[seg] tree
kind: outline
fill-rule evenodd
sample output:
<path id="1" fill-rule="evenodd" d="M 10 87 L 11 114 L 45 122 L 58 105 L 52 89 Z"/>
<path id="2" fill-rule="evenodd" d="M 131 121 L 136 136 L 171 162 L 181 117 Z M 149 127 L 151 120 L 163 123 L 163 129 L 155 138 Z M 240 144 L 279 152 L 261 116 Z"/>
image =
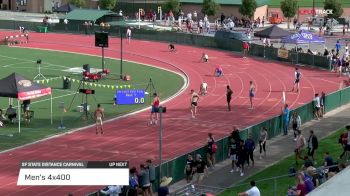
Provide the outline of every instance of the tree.
<path id="1" fill-rule="evenodd" d="M 244 16 L 246 16 L 250 18 L 252 18 L 254 15 L 255 11 L 257 7 L 257 5 L 256 0 L 242 0 L 242 4 L 240 8 L 239 7 L 239 12 Z"/>
<path id="2" fill-rule="evenodd" d="M 214 16 L 219 8 L 220 7 L 218 3 L 217 3 L 213 0 L 203 0 L 203 3 L 201 12 L 206 15 L 210 16 Z"/>
<path id="3" fill-rule="evenodd" d="M 99 5 L 101 9 L 112 10 L 115 8 L 117 1 L 118 0 L 99 0 Z"/>
<path id="4" fill-rule="evenodd" d="M 286 0 L 282 1 L 280 7 L 283 13 L 284 17 L 287 17 L 287 22 L 288 30 L 290 27 L 290 18 L 294 17 L 296 15 L 297 9 L 297 0 Z"/>
<path id="5" fill-rule="evenodd" d="M 70 0 L 69 2 L 74 5 L 80 8 L 84 6 L 86 2 L 85 0 Z"/>
<path id="6" fill-rule="evenodd" d="M 169 0 L 165 1 L 162 7 L 164 8 L 162 8 L 165 12 L 166 13 L 170 11 L 170 10 L 175 14 L 177 14 L 180 10 L 180 4 L 179 0 Z"/>
<path id="7" fill-rule="evenodd" d="M 332 10 L 332 14 L 330 14 L 326 17 L 332 18 L 335 18 L 336 19 L 340 17 L 343 13 L 343 10 L 341 6 L 342 6 L 340 2 L 337 0 L 325 0 L 324 5 L 324 9 L 327 10 L 327 9 Z"/>

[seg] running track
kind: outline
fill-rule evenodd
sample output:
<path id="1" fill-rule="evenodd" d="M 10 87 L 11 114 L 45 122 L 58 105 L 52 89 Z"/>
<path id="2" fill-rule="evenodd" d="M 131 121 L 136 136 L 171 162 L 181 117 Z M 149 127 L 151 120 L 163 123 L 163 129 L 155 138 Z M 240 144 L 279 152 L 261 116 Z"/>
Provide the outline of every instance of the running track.
<path id="1" fill-rule="evenodd" d="M 233 125 L 243 128 L 257 123 L 280 113 L 282 104 L 282 91 L 286 91 L 291 89 L 294 76 L 294 68 L 288 64 L 267 61 L 260 59 L 243 59 L 233 53 L 185 46 L 177 46 L 178 53 L 170 53 L 167 49 L 167 44 L 152 42 L 132 40 L 131 44 L 125 44 L 125 59 L 150 64 L 179 72 L 179 70 L 163 62 L 171 63 L 181 69 L 189 76 L 189 87 L 179 96 L 165 104 L 168 109 L 168 113 L 164 115 L 164 129 L 163 156 L 165 161 L 205 145 L 208 132 L 212 132 L 217 139 L 228 135 Z M 150 158 L 156 161 L 158 152 L 158 127 L 146 127 L 149 112 L 142 112 L 137 114 L 111 122 L 105 124 L 105 135 L 95 138 L 95 130 L 91 128 L 58 137 L 0 154 L 0 195 L 66 195 L 69 191 L 77 195 L 82 195 L 97 190 L 102 187 L 79 187 L 75 186 L 63 187 L 50 186 L 46 187 L 40 186 L 32 187 L 26 186 L 16 187 L 20 160 L 129 160 L 131 165 L 137 166 Z M 287 102 L 294 108 L 304 104 L 312 100 L 314 93 L 324 91 L 328 93 L 338 89 L 341 80 L 332 73 L 309 68 L 302 68 L 303 76 L 300 93 L 286 93 Z M 100 49 L 94 47 L 94 36 L 51 34 L 41 34 L 31 33 L 31 42 L 23 47 L 40 48 L 100 55 Z M 191 119 L 189 108 L 189 89 L 197 89 L 204 80 L 209 84 L 209 94 L 200 100 L 197 119 Z M 255 82 L 257 89 L 254 110 L 248 110 L 249 104 L 248 91 L 250 79 Z M 225 89 L 228 84 L 232 87 L 234 94 L 232 112 L 226 112 L 226 104 Z M 222 64 L 225 75 L 219 78 L 212 76 L 216 64 Z M 210 62 L 206 64 L 198 62 L 204 50 L 209 54 Z M 119 48 L 119 39 L 112 38 L 110 42 L 110 48 Z M 107 50 L 105 56 L 118 58 L 119 52 Z M 1 37 L 13 33 L 5 32 L 0 32 Z"/>

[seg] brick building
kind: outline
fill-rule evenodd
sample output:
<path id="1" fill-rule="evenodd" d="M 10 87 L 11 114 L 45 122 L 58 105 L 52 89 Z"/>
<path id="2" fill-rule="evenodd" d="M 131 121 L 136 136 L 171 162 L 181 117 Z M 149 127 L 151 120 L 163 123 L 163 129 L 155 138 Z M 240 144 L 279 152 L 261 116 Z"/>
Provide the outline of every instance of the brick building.
<path id="1" fill-rule="evenodd" d="M 22 11 L 37 13 L 50 12 L 52 12 L 52 9 L 60 6 L 69 2 L 69 0 L 0 0 L 0 10 Z M 86 2 L 85 7 L 90 8 L 97 8 L 98 2 L 98 0 L 85 0 Z"/>

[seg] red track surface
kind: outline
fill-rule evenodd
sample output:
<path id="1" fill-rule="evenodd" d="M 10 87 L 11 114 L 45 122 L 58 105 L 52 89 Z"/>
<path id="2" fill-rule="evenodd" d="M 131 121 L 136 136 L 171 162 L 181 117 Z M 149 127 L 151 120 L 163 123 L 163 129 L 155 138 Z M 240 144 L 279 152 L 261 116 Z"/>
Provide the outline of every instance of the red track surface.
<path id="1" fill-rule="evenodd" d="M 165 115 L 164 126 L 164 159 L 168 160 L 202 146 L 206 143 L 207 132 L 212 132 L 215 138 L 221 138 L 227 135 L 233 125 L 243 128 L 279 114 L 282 106 L 282 91 L 287 91 L 291 89 L 294 77 L 294 67 L 287 64 L 266 61 L 261 59 L 244 59 L 229 52 L 197 48 L 186 46 L 177 46 L 178 53 L 170 53 L 167 49 L 167 44 L 133 40 L 131 44 L 125 44 L 125 52 L 139 54 L 174 64 L 180 68 L 188 75 L 190 82 L 188 89 L 183 93 L 166 104 L 169 112 Z M 71 191 L 75 195 L 84 195 L 101 187 L 42 187 L 16 186 L 20 160 L 129 160 L 132 165 L 137 165 L 149 158 L 157 160 L 158 148 L 158 127 L 146 127 L 149 112 L 143 112 L 135 115 L 105 124 L 106 132 L 104 136 L 95 137 L 95 130 L 91 128 L 41 142 L 18 149 L 0 154 L 0 195 L 64 195 Z M 306 68 L 302 68 L 303 76 L 300 93 L 286 93 L 287 102 L 294 108 L 312 100 L 314 93 L 324 91 L 328 93 L 338 89 L 341 79 L 329 72 Z M 94 42 L 94 36 L 50 34 L 33 34 L 31 36 L 31 43 L 23 46 L 38 48 L 50 49 L 100 55 L 100 49 L 92 47 Z M 202 81 L 206 81 L 209 86 L 209 94 L 200 100 L 197 119 L 190 119 L 189 102 L 189 89 L 198 89 Z M 148 58 L 129 54 L 125 54 L 124 59 L 146 63 L 178 71 L 167 64 Z M 248 91 L 250 79 L 255 82 L 257 89 L 254 110 L 248 110 L 249 104 Z M 233 112 L 226 112 L 226 106 L 225 89 L 228 84 L 234 89 Z M 212 76 L 216 64 L 222 65 L 225 75 L 219 78 Z M 210 62 L 206 64 L 198 62 L 204 50 L 209 54 Z M 110 39 L 110 48 L 119 48 L 119 39 Z M 106 51 L 106 56 L 119 58 L 118 52 Z M 10 32 L 0 32 L 0 36 L 7 35 Z M 91 47 L 85 48 L 80 46 Z"/>

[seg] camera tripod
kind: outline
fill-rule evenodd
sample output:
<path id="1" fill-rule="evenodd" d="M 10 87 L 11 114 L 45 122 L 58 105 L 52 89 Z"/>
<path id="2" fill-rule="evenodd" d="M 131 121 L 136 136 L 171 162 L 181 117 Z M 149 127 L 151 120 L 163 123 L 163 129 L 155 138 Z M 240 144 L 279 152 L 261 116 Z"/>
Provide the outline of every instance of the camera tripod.
<path id="1" fill-rule="evenodd" d="M 145 90 L 146 93 L 148 89 L 149 91 L 149 98 L 150 104 L 152 103 L 152 99 L 153 93 L 156 93 L 156 90 L 153 82 L 151 78 L 150 78 L 147 86 Z"/>
<path id="2" fill-rule="evenodd" d="M 88 121 L 89 120 L 89 116 L 92 120 L 95 120 L 91 113 L 89 112 L 88 107 L 88 94 L 84 93 L 81 97 L 81 104 L 83 107 L 83 113 L 80 117 L 80 119 Z M 80 93 L 81 86 L 83 90 L 85 87 L 85 78 L 83 78 L 81 79 L 75 94 L 68 108 L 69 112 L 70 111 L 73 103 L 75 99 L 77 94 Z M 97 101 L 94 95 L 93 97 L 96 103 Z"/>

